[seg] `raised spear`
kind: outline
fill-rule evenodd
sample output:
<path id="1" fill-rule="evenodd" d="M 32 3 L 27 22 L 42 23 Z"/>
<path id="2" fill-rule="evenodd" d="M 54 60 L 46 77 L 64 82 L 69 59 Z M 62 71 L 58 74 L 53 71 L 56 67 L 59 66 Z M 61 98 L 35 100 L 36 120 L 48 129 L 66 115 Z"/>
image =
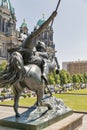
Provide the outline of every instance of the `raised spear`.
<path id="1" fill-rule="evenodd" d="M 22 45 L 23 48 L 27 48 L 31 50 L 32 51 L 35 45 L 35 43 L 34 38 L 35 38 L 48 26 L 51 21 L 52 21 L 51 26 L 53 24 L 54 18 L 55 18 L 57 14 L 57 10 L 59 6 L 61 0 L 59 0 L 55 11 L 53 11 L 53 12 L 49 18 L 37 29 L 28 36 L 25 40 Z"/>
<path id="2" fill-rule="evenodd" d="M 58 8 L 60 4 L 61 0 L 59 0 L 55 10 L 57 13 Z M 53 18 L 51 25 L 51 27 L 52 27 L 54 20 Z"/>

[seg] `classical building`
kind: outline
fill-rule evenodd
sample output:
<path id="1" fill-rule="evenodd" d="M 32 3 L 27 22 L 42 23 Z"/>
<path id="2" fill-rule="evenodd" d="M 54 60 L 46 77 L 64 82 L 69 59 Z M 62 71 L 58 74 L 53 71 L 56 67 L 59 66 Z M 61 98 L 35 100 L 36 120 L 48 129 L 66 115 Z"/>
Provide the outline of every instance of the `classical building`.
<path id="1" fill-rule="evenodd" d="M 23 19 L 23 21 L 20 27 L 20 30 L 18 39 L 20 42 L 24 42 L 22 41 L 25 40 L 28 35 L 28 31 L 27 22 L 26 24 L 25 19 Z"/>
<path id="2" fill-rule="evenodd" d="M 28 29 L 27 24 L 24 18 L 23 21 L 20 27 L 20 33 L 27 34 L 28 36 Z"/>
<path id="3" fill-rule="evenodd" d="M 9 0 L 0 0 L 0 56 L 2 57 L 6 57 L 8 56 L 7 49 L 10 47 L 15 46 L 18 42 L 17 35 L 16 26 L 16 22 L 15 11 L 11 4 Z"/>
<path id="4" fill-rule="evenodd" d="M 82 74 L 87 73 L 87 61 L 82 61 L 78 60 L 78 61 L 67 62 L 63 62 L 62 65 L 62 69 L 63 69 L 69 72 L 71 75 L 76 74 Z"/>
<path id="5" fill-rule="evenodd" d="M 12 6 L 10 0 L 0 0 L 0 57 L 4 57 L 7 58 L 8 56 L 8 51 L 6 51 L 10 48 L 15 47 L 21 45 L 21 43 L 23 40 L 24 39 L 27 37 L 28 33 L 28 29 L 27 25 L 25 21 L 25 18 L 23 21 L 20 27 L 20 31 L 19 32 L 16 28 L 16 21 L 15 10 Z M 53 42 L 53 28 L 50 26 L 49 26 L 36 38 L 36 42 L 38 40 L 42 40 L 40 41 L 45 42 L 46 45 L 52 47 L 54 50 L 55 48 L 55 46 Z M 39 19 L 33 31 L 41 26 L 45 21 L 44 17 L 43 15 L 42 19 Z"/>
<path id="6" fill-rule="evenodd" d="M 53 27 L 49 25 L 48 27 L 47 25 L 47 29 L 46 27 L 43 32 L 35 39 L 38 40 L 39 40 L 43 42 L 48 46 L 51 47 L 55 50 L 55 46 L 53 40 Z M 45 22 L 44 15 L 43 16 L 41 19 L 39 19 L 35 27 L 34 26 L 34 30 L 36 30 L 38 28 Z"/>

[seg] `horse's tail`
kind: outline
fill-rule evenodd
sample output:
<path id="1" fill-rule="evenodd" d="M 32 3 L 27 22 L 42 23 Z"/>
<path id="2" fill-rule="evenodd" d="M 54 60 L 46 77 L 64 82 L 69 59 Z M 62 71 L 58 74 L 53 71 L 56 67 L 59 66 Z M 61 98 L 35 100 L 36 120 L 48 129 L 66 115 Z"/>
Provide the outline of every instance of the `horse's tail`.
<path id="1" fill-rule="evenodd" d="M 0 78 L 0 87 L 3 87 L 9 85 L 13 85 L 13 84 L 18 82 L 23 79 L 23 77 L 25 73 L 25 71 L 22 57 L 20 53 L 16 52 L 14 52 L 10 58 L 9 61 L 9 63 L 6 68 L 2 73 L 1 71 Z"/>

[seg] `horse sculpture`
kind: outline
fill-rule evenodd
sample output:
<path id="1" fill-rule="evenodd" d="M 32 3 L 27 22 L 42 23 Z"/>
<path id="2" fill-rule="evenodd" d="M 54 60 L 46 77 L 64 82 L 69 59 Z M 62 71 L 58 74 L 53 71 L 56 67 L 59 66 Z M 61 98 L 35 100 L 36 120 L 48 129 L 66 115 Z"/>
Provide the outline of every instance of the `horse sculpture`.
<path id="1" fill-rule="evenodd" d="M 0 85 L 1 87 L 5 87 L 7 85 L 13 85 L 14 99 L 14 110 L 17 118 L 18 117 L 21 115 L 18 113 L 18 104 L 19 98 L 25 87 L 31 90 L 36 92 L 37 96 L 37 101 L 36 105 L 42 105 L 42 101 L 44 94 L 44 87 L 43 82 L 41 76 L 41 70 L 37 65 L 33 64 L 28 65 L 24 66 L 23 61 L 22 55 L 18 52 L 13 52 L 9 60 L 9 63 L 4 71 L 1 73 L 0 78 Z M 53 62 L 53 64 L 49 62 L 47 64 L 49 69 L 48 72 L 51 70 L 53 70 L 55 68 L 55 64 Z M 47 104 L 43 104 L 46 105 L 50 110 L 51 106 Z"/>
<path id="2" fill-rule="evenodd" d="M 44 88 L 43 81 L 47 80 L 43 78 L 42 79 L 41 73 L 42 75 L 41 69 L 38 65 L 31 63 L 33 64 L 24 65 L 23 60 L 24 62 L 23 58 L 25 59 L 25 61 L 26 61 L 32 58 L 32 54 L 33 50 L 36 45 L 36 44 L 35 40 L 42 31 L 48 26 L 50 22 L 54 20 L 54 19 L 57 14 L 57 8 L 52 14 L 43 24 L 24 40 L 21 46 L 25 53 L 24 57 L 20 54 L 23 54 L 18 52 L 20 51 L 10 52 L 12 53 L 8 64 L 6 68 L 0 75 L 0 87 L 4 87 L 8 85 L 13 85 L 14 97 L 14 109 L 16 117 L 18 117 L 21 115 L 18 112 L 18 104 L 19 98 L 21 94 L 25 87 L 26 87 L 31 90 L 36 92 L 37 96 L 37 100 L 36 104 L 39 105 L 44 105 L 48 107 L 48 109 L 51 109 L 51 105 L 49 103 L 45 103 L 45 105 L 42 101 L 44 94 Z M 51 62 L 48 58 L 48 60 L 46 60 L 46 64 L 47 68 L 46 75 L 51 71 L 53 71 L 56 67 L 55 65 L 57 65 L 58 70 L 59 69 L 58 66 L 56 59 L 57 58 L 53 58 Z M 54 60 L 55 62 L 56 60 L 56 64 L 55 64 Z"/>

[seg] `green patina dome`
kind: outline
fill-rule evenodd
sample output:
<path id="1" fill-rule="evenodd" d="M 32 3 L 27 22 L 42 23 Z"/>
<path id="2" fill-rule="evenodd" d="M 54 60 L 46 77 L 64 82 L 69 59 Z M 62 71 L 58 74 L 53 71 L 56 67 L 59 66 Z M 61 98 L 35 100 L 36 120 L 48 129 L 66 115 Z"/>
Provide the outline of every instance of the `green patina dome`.
<path id="1" fill-rule="evenodd" d="M 36 25 L 36 26 L 40 26 L 45 22 L 44 15 L 45 14 L 41 14 L 44 16 L 40 19 L 39 19 Z"/>
<path id="2" fill-rule="evenodd" d="M 27 29 L 27 24 L 24 18 L 23 21 L 21 25 L 21 28 L 26 27 Z"/>
<path id="3" fill-rule="evenodd" d="M 0 0 L 0 5 L 1 7 L 5 7 L 9 9 L 12 17 L 14 17 L 15 11 L 11 4 L 10 0 Z"/>
<path id="4" fill-rule="evenodd" d="M 43 19 L 39 19 L 37 23 L 37 26 L 41 26 L 45 21 Z"/>

